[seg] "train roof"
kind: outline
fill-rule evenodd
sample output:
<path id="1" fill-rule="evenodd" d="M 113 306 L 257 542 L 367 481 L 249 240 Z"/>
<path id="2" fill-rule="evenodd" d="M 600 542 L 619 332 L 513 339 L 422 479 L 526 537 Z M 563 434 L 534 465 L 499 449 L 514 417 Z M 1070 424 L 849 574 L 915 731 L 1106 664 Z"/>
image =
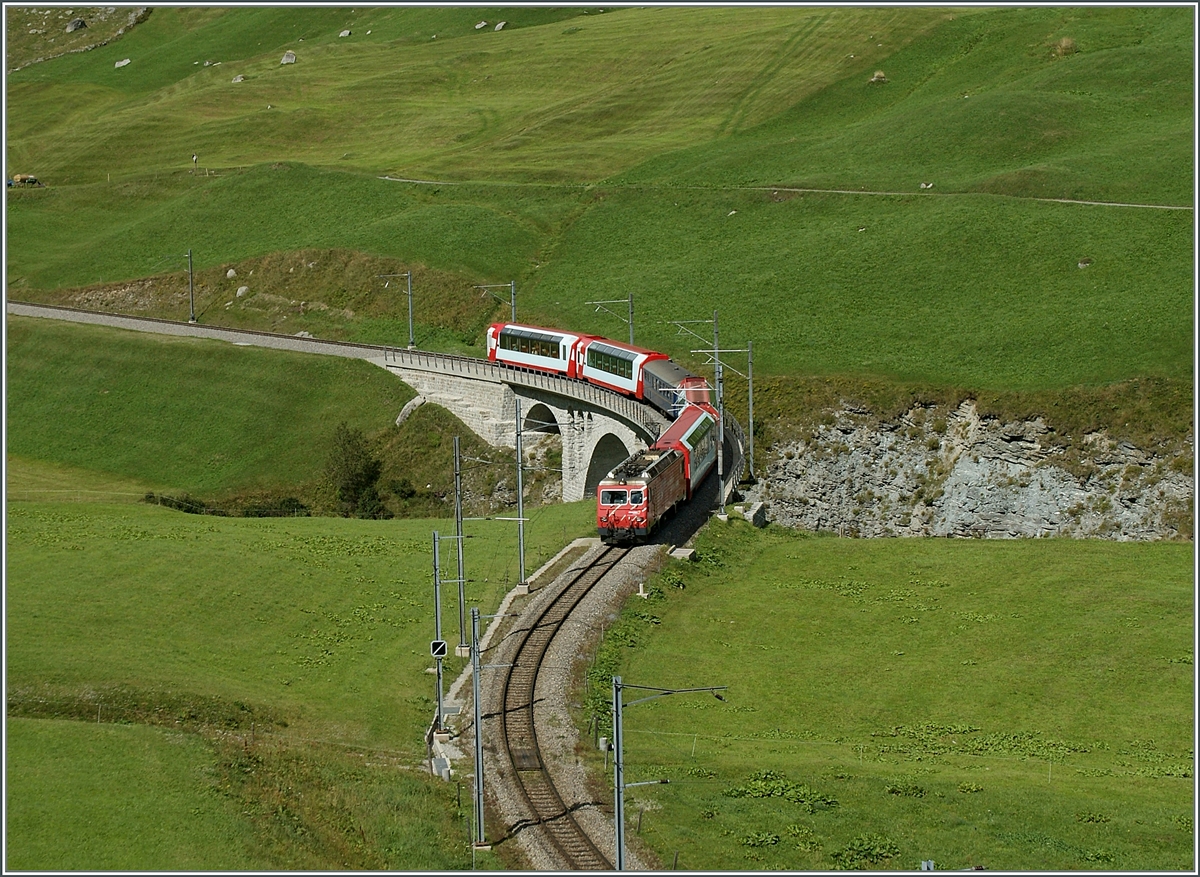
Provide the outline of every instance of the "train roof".
<path id="1" fill-rule="evenodd" d="M 665 449 L 653 447 L 635 452 L 628 458 L 608 473 L 601 483 L 614 482 L 624 483 L 631 479 L 651 479 L 670 463 L 670 461 L 677 452 L 671 449 Z"/>
<path id="2" fill-rule="evenodd" d="M 693 404 L 686 405 L 676 420 L 659 438 L 655 445 L 660 447 L 667 443 L 674 443 L 679 441 L 704 417 L 708 417 L 716 423 L 717 418 L 714 411 L 708 406 Z"/>
<path id="3" fill-rule="evenodd" d="M 599 337 L 579 333 L 545 327 L 507 322 L 493 323 L 491 328 L 497 328 L 501 331 L 515 334 L 519 336 L 523 334 L 532 337 L 542 336 L 571 337 L 579 337 L 592 339 Z"/>

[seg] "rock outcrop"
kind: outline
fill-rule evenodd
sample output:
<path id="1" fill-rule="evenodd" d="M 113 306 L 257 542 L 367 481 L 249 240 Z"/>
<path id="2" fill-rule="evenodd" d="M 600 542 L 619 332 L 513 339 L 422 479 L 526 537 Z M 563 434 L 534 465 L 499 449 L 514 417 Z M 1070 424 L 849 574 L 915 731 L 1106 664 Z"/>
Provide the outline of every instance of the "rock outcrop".
<path id="1" fill-rule="evenodd" d="M 1084 436 L 1073 451 L 1040 420 L 1007 422 L 980 416 L 970 400 L 944 416 L 918 406 L 895 423 L 882 423 L 863 412 L 842 410 L 805 440 L 785 444 L 763 479 L 746 496 L 767 502 L 769 519 L 787 526 L 859 536 L 946 536 L 1000 538 L 1062 536 L 1133 540 L 1192 538 L 1194 479 L 1191 469 L 1192 445 L 1169 456 L 1154 455 L 1100 433 Z"/>

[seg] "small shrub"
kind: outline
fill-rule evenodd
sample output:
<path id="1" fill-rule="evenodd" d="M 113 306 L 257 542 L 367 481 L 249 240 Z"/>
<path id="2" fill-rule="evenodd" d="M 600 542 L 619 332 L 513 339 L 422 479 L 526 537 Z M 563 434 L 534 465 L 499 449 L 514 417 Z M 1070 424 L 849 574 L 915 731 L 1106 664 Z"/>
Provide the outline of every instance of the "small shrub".
<path id="1" fill-rule="evenodd" d="M 920 798 L 925 796 L 926 790 L 922 787 L 902 781 L 893 781 L 885 787 L 887 793 L 898 796 Z"/>
<path id="2" fill-rule="evenodd" d="M 778 835 L 766 832 L 753 832 L 741 838 L 741 842 L 744 846 L 757 847 L 771 846 L 779 843 L 780 839 Z"/>
<path id="3" fill-rule="evenodd" d="M 1099 824 L 1110 822 L 1110 818 L 1108 815 L 1090 812 L 1076 813 L 1077 822 Z"/>
<path id="4" fill-rule="evenodd" d="M 838 870 L 864 869 L 873 866 L 877 866 L 899 855 L 901 850 L 893 841 L 884 835 L 870 834 L 855 837 L 844 847 L 830 854 Z"/>
<path id="5" fill-rule="evenodd" d="M 972 782 L 966 782 L 959 784 L 958 791 L 962 793 L 977 793 L 983 791 L 982 787 Z"/>

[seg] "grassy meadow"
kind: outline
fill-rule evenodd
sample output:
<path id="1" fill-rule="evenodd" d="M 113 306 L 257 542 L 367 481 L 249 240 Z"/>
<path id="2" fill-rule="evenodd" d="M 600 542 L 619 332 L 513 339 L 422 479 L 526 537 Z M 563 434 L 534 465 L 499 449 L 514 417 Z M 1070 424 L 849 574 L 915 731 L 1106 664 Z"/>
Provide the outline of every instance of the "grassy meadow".
<path id="1" fill-rule="evenodd" d="M 863 540 L 815 537 L 734 522 L 710 526 L 698 544 L 699 563 L 673 563 L 650 585 L 651 599 L 630 601 L 590 672 L 590 705 L 605 731 L 614 673 L 629 683 L 674 688 L 727 684 L 724 704 L 705 694 L 668 697 L 625 712 L 626 780 L 632 782 L 667 777 L 672 784 L 631 789 L 626 811 L 641 825 L 640 839 L 663 862 L 700 870 L 877 868 L 910 869 L 931 858 L 940 870 L 982 865 L 991 870 L 1186 870 L 1194 866 L 1194 624 L 1191 546 L 1034 540 L 1017 541 Z"/>
<path id="2" fill-rule="evenodd" d="M 10 79 L 10 161 L 38 168 L 49 189 L 9 192 L 9 295 L 122 309 L 96 290 L 154 276 L 160 290 L 135 310 L 179 316 L 184 252 L 196 253 L 204 321 L 385 342 L 404 341 L 406 300 L 365 271 L 347 278 L 260 265 L 270 254 L 352 252 L 418 273 L 414 289 L 421 344 L 463 350 L 502 306 L 471 287 L 516 279 L 521 319 L 616 335 L 625 329 L 585 301 L 635 294 L 638 340 L 700 365 L 666 320 L 721 317 L 724 338 L 737 347 L 754 340 L 760 376 L 831 375 L 955 385 L 969 392 L 1055 390 L 1152 377 L 1191 382 L 1192 211 L 1039 203 L 1042 197 L 1187 207 L 1191 202 L 1192 29 L 1183 9 L 769 9 L 470 10 L 393 8 L 382 10 L 161 10 L 110 46 L 23 69 Z M 297 300 L 329 305 L 329 313 L 296 315 Z M 277 57 L 290 46 L 299 63 L 281 67 Z M 789 193 L 788 188 L 836 189 L 844 194 Z M 334 318 L 352 297 L 354 317 Z M 507 20 L 501 32 L 475 23 Z M 114 71 L 116 55 L 137 60 Z"/>
<path id="3" fill-rule="evenodd" d="M 423 738 L 435 705 L 427 643 L 432 639 L 431 531 L 448 527 L 431 520 L 364 521 L 324 518 L 250 519 L 192 515 L 141 504 L 10 502 L 7 509 L 8 867 L 22 869 L 235 869 L 312 868 L 469 869 L 468 794 L 414 770 L 425 754 Z M 515 530 L 510 523 L 474 522 L 467 525 L 468 602 L 490 612 L 517 578 Z M 580 503 L 535 512 L 526 530 L 528 568 L 535 569 L 569 539 L 591 531 L 595 509 Z M 443 591 L 444 635 L 457 644 L 458 607 L 453 587 Z M 447 661 L 447 689 L 464 662 L 456 658 Z M 113 798 L 139 802 L 130 808 L 112 808 Z"/>
<path id="4" fill-rule="evenodd" d="M 980 410 L 1008 417 L 1043 416 L 1064 435 L 1102 430 L 1143 447 L 1183 447 L 1193 434 L 1194 11 L 1184 8 L 772 8 L 158 7 L 124 35 L 89 51 L 61 53 L 111 36 L 125 12 L 66 36 L 57 11 L 6 5 L 6 172 L 36 174 L 47 187 L 6 189 L 6 297 L 172 319 L 188 315 L 187 251 L 194 253 L 196 315 L 211 324 L 403 346 L 408 335 L 402 272 L 412 272 L 417 345 L 479 355 L 484 326 L 509 308 L 475 285 L 516 281 L 519 320 L 625 338 L 626 326 L 587 301 L 635 296 L 637 340 L 702 371 L 701 345 L 667 321 L 719 317 L 724 347 L 754 342 L 763 448 L 845 399 L 891 414 L 916 400 L 978 399 Z M 451 436 L 463 434 L 465 454 L 500 459 L 443 409 L 427 404 L 398 429 L 393 420 L 413 391 L 370 364 L 11 317 L 6 322 L 7 868 L 18 869 L 469 869 L 465 794 L 416 770 L 432 708 L 429 534 L 447 526 Z M 728 702 L 674 697 L 628 712 L 629 778 L 670 776 L 672 785 L 632 791 L 641 839 L 665 864 L 722 870 L 985 865 L 994 869 L 1185 869 L 1192 867 L 1193 601 L 1188 545 L 821 540 L 727 525 L 704 536 L 699 565 L 669 568 L 605 639 L 590 688 L 603 698 L 608 674 L 651 685 L 729 684 Z M 320 478 L 339 422 L 363 429 L 381 458 L 389 521 L 193 516 L 140 502 L 146 493 L 193 494 L 220 508 L 293 496 L 318 513 L 334 507 Z M 490 610 L 516 576 L 515 534 L 507 523 L 470 524 L 468 601 Z M 536 509 L 528 530 L 529 568 L 593 526 L 588 504 Z M 489 497 L 509 463 L 467 473 L 472 495 Z M 479 867 L 515 865 L 502 843 Z"/>

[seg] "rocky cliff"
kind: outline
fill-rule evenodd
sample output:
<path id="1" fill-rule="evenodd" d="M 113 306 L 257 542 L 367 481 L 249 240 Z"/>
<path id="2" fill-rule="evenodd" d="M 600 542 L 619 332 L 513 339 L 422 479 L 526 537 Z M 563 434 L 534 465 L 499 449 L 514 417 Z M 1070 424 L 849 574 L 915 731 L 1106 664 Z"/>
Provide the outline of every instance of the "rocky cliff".
<path id="1" fill-rule="evenodd" d="M 950 412 L 918 406 L 894 422 L 881 422 L 864 411 L 843 407 L 804 439 L 781 444 L 759 483 L 746 494 L 767 503 L 769 519 L 787 526 L 863 537 L 917 535 L 999 538 L 1062 536 L 1136 540 L 1192 538 L 1193 511 L 1192 436 L 1183 448 L 1170 453 L 1150 453 L 1097 432 L 1074 441 L 1054 433 L 1041 419 L 1011 422 L 981 416 L 969 400 Z"/>

